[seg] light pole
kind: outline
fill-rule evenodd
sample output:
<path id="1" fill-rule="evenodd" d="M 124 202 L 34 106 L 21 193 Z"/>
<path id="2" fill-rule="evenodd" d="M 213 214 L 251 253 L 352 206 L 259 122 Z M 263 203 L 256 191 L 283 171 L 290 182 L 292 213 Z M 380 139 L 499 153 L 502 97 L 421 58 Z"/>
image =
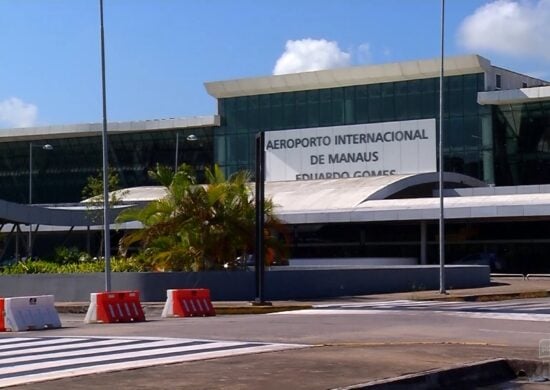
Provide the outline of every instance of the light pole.
<path id="1" fill-rule="evenodd" d="M 106 84 L 105 65 L 104 23 L 103 10 L 103 0 L 99 0 L 100 12 L 100 40 L 101 62 L 102 101 L 103 122 L 102 131 L 102 143 L 103 165 L 103 207 L 104 211 L 103 215 L 104 249 L 105 271 L 105 291 L 111 291 L 111 276 L 110 253 L 111 248 L 110 241 L 109 204 L 109 191 L 108 170 L 109 166 L 108 159 L 108 143 L 107 120 Z"/>
<path id="2" fill-rule="evenodd" d="M 174 173 L 176 173 L 178 169 L 178 165 L 179 161 L 178 162 L 179 144 L 179 132 L 176 132 L 176 137 L 175 156 L 175 166 Z M 191 134 L 186 137 L 186 141 L 193 142 L 198 140 L 198 138 L 195 134 Z"/>
<path id="3" fill-rule="evenodd" d="M 35 147 L 40 148 L 44 150 L 50 151 L 54 149 L 52 145 L 48 144 L 44 144 L 36 145 L 31 142 L 29 144 L 29 185 L 28 204 L 32 206 L 32 182 L 33 160 L 33 148 Z M 29 222 L 28 241 L 28 259 L 32 259 L 32 224 L 33 223 Z"/>
<path id="4" fill-rule="evenodd" d="M 440 271 L 440 294 L 446 294 L 445 281 L 445 247 L 444 204 L 444 193 L 443 195 L 444 185 L 443 170 L 444 166 L 443 161 L 443 130 L 444 124 L 443 111 L 444 95 L 443 91 L 444 87 L 444 30 L 445 8 L 445 0 L 441 0 L 441 53 L 440 76 L 439 107 L 439 188 L 440 211 L 439 220 L 439 249 Z"/>

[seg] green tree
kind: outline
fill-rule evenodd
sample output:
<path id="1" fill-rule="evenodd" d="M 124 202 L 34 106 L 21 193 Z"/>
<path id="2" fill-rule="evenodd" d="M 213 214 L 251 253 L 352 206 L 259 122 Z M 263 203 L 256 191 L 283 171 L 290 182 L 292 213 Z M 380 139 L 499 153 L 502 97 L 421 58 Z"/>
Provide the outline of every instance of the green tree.
<path id="1" fill-rule="evenodd" d="M 92 175 L 87 178 L 87 183 L 82 190 L 82 196 L 83 200 L 88 200 L 88 203 L 93 205 L 102 207 L 103 203 L 103 175 L 101 171 L 95 175 Z M 109 202 L 114 205 L 119 203 L 122 196 L 119 192 L 112 192 L 120 189 L 120 178 L 118 174 L 114 169 L 110 168 L 108 173 L 109 191 L 110 191 Z"/>
<path id="2" fill-rule="evenodd" d="M 91 222 L 96 224 L 103 220 L 103 176 L 102 172 L 99 172 L 95 175 L 89 176 L 87 179 L 87 183 L 82 190 L 82 197 L 85 202 L 88 216 Z M 120 178 L 117 172 L 111 167 L 108 172 L 109 192 L 109 208 L 112 208 L 121 202 L 121 199 L 128 191 L 120 191 Z M 104 238 L 104 233 L 102 230 L 101 235 L 101 242 L 98 251 L 98 256 L 100 256 L 103 250 Z"/>
<path id="3" fill-rule="evenodd" d="M 140 209 L 134 208 L 122 212 L 117 219 L 118 222 L 139 221 L 143 225 L 143 229 L 127 232 L 120 242 L 120 248 L 123 253 L 131 246 L 139 245 L 140 251 L 137 256 L 147 257 L 159 270 L 197 270 L 222 268 L 224 264 L 234 262 L 235 258 L 254 251 L 255 221 L 255 209 L 254 200 L 249 184 L 250 178 L 247 172 L 239 172 L 226 179 L 219 166 L 205 170 L 207 184 L 199 185 L 193 172 L 188 166 L 182 165 L 175 174 L 170 168 L 159 166 L 149 174 L 168 190 L 166 197 L 152 202 Z M 285 242 L 280 237 L 285 237 L 283 226 L 274 215 L 272 202 L 268 200 L 266 204 L 266 214 L 265 233 L 267 252 L 279 259 L 286 259 Z"/>

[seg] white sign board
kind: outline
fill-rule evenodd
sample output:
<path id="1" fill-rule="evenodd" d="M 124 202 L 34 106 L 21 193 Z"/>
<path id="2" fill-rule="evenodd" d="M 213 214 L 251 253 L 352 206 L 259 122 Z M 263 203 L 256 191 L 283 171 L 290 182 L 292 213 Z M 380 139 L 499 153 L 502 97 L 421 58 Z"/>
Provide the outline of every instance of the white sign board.
<path id="1" fill-rule="evenodd" d="M 417 173 L 436 171 L 436 132 L 435 119 L 418 120 L 326 127 L 265 132 L 266 168 L 266 181 L 315 180 Z"/>

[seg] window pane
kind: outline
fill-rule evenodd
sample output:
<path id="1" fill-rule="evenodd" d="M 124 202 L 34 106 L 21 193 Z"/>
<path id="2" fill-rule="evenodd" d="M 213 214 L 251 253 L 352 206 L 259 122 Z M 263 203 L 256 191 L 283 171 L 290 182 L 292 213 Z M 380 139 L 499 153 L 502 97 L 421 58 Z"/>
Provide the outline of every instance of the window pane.
<path id="1" fill-rule="evenodd" d="M 303 128 L 308 126 L 308 107 L 307 94 L 305 91 L 301 91 L 295 93 L 296 101 L 296 109 L 295 122 L 296 128 Z"/>
<path id="2" fill-rule="evenodd" d="M 319 107 L 319 90 L 314 90 L 310 91 L 307 91 L 308 105 L 308 127 L 315 127 L 319 126 L 320 122 Z"/>
<path id="3" fill-rule="evenodd" d="M 293 92 L 285 93 L 283 98 L 284 102 L 284 128 L 291 128 L 295 127 L 295 97 Z"/>
<path id="4" fill-rule="evenodd" d="M 381 105 L 381 89 L 380 84 L 374 84 L 368 86 L 369 101 L 368 114 L 370 122 L 380 122 L 382 118 Z"/>
<path id="5" fill-rule="evenodd" d="M 344 93 L 343 88 L 335 88 L 331 90 L 332 96 L 332 118 L 331 125 L 339 125 L 344 124 Z"/>
<path id="6" fill-rule="evenodd" d="M 355 87 L 346 87 L 344 90 L 344 95 L 345 95 L 344 99 L 345 101 L 344 106 L 345 124 L 355 124 Z"/>
<path id="7" fill-rule="evenodd" d="M 367 86 L 357 86 L 356 89 L 356 106 L 355 104 L 356 122 L 359 123 L 367 123 L 369 119 L 368 114 L 369 103 L 368 96 L 368 90 Z"/>
<path id="8" fill-rule="evenodd" d="M 278 93 L 271 95 L 271 113 L 272 129 L 282 129 L 284 124 L 283 104 L 282 99 L 282 94 Z"/>
<path id="9" fill-rule="evenodd" d="M 382 112 L 382 119 L 386 121 L 391 121 L 395 119 L 394 98 L 394 83 L 383 83 L 382 86 L 382 108 L 381 106 Z"/>
<path id="10" fill-rule="evenodd" d="M 331 99 L 331 93 L 330 89 L 324 89 L 320 91 L 320 126 L 327 126 L 332 124 Z"/>

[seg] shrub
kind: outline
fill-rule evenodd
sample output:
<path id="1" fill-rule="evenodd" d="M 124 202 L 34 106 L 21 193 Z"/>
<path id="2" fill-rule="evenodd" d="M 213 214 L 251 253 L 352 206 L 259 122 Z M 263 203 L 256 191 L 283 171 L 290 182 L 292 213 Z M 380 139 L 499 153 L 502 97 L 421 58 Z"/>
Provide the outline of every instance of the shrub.
<path id="1" fill-rule="evenodd" d="M 54 257 L 53 262 L 61 264 L 66 264 L 91 261 L 92 257 L 88 253 L 80 251 L 77 247 L 57 247 L 55 249 L 55 253 Z"/>
<path id="2" fill-rule="evenodd" d="M 0 268 L 0 274 L 8 275 L 13 274 L 31 274 L 54 273 L 81 273 L 104 272 L 104 262 L 102 258 L 89 258 L 83 261 L 79 260 L 75 262 L 65 263 L 55 261 L 39 260 L 41 259 L 24 262 L 20 261 L 10 265 Z M 116 258 L 111 258 L 111 270 L 114 272 L 140 272 L 149 271 L 150 269 L 146 262 L 134 259 Z"/>

